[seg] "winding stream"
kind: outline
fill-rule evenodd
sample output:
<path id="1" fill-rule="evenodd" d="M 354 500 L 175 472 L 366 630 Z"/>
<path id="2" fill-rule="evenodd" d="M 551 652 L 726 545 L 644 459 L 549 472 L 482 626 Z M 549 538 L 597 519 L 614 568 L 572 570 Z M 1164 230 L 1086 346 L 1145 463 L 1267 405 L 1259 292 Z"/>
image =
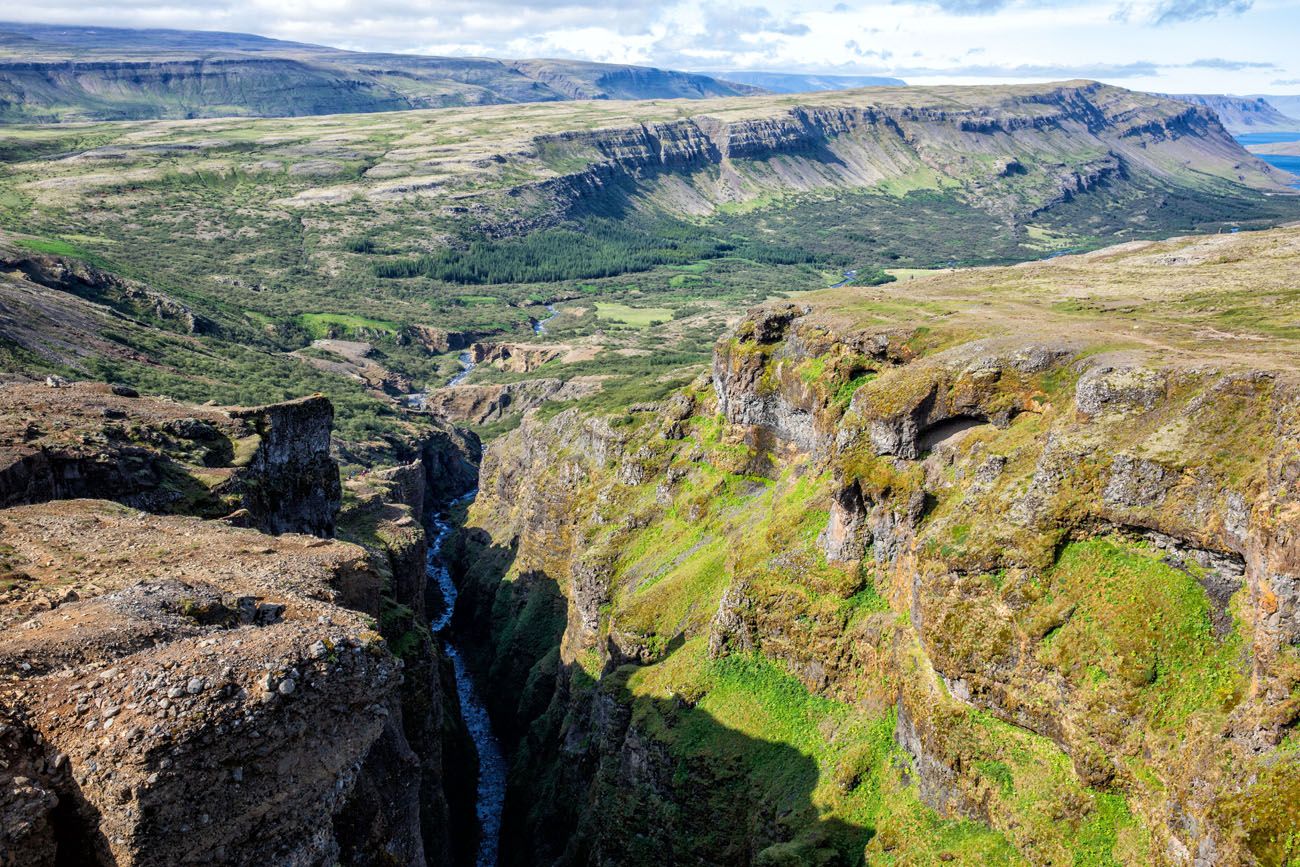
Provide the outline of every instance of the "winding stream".
<path id="1" fill-rule="evenodd" d="M 470 351 L 464 351 L 457 357 L 462 369 L 449 379 L 445 386 L 455 386 L 461 384 L 469 375 L 477 365 L 472 360 Z M 404 395 L 403 399 L 407 408 L 419 410 L 426 408 L 427 392 L 423 391 Z"/>
<path id="2" fill-rule="evenodd" d="M 849 270 L 842 272 L 843 279 L 839 282 L 833 284 L 828 288 L 839 288 L 848 285 L 857 275 L 857 270 Z"/>
<path id="3" fill-rule="evenodd" d="M 477 365 L 472 360 L 471 354 L 468 350 L 458 355 L 458 361 L 463 369 L 448 381 L 447 386 L 454 386 L 458 385 L 466 379 Z"/>
<path id="4" fill-rule="evenodd" d="M 458 361 L 462 369 L 451 377 L 444 387 L 458 386 L 465 381 L 477 365 L 472 359 L 471 352 L 467 350 L 459 354 Z M 559 316 L 560 312 L 552 303 L 545 306 L 550 315 L 543 319 L 534 321 L 532 327 L 535 334 L 540 335 L 546 333 L 546 324 Z M 413 409 L 424 409 L 426 399 L 426 392 L 418 392 L 405 395 L 402 399 L 407 407 Z"/>
<path id="5" fill-rule="evenodd" d="M 506 763 L 486 710 L 464 661 L 449 632 L 449 627 L 458 594 L 442 555 L 443 546 L 453 529 L 448 514 L 444 513 L 433 518 L 433 531 L 428 548 L 427 575 L 438 584 L 444 601 L 443 610 L 431 625 L 432 631 L 442 639 L 443 647 L 453 664 L 456 685 L 462 716 L 478 753 L 479 773 L 476 801 L 476 811 L 481 833 L 476 862 L 477 867 L 496 867 L 502 814 L 506 787 Z M 471 491 L 451 503 L 453 507 L 473 499 L 477 491 Z"/>
<path id="6" fill-rule="evenodd" d="M 546 333 L 546 324 L 561 314 L 553 304 L 547 304 L 545 306 L 550 315 L 544 319 L 534 322 L 533 329 L 535 334 L 540 335 Z"/>

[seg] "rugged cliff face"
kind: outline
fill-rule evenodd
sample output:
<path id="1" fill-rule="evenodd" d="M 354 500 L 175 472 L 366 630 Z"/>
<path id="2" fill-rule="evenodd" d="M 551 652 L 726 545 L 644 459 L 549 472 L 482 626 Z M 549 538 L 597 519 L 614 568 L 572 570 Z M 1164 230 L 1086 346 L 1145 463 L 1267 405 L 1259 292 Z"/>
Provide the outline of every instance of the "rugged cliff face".
<path id="1" fill-rule="evenodd" d="M 263 407 L 222 410 L 142 399 L 132 389 L 92 383 L 67 384 L 53 378 L 46 384 L 9 383 L 0 386 L 0 443 L 0 504 L 7 506 L 70 498 L 108 499 L 141 509 L 219 517 L 239 511 L 238 521 L 270 533 L 297 532 L 331 536 L 340 499 L 337 464 L 329 454 L 333 409 L 328 400 L 317 397 Z"/>
<path id="2" fill-rule="evenodd" d="M 1025 219 L 1104 184 L 1168 182 L 1192 165 L 1202 174 L 1201 182 L 1213 185 L 1215 179 L 1280 186 L 1268 167 L 1241 160 L 1240 149 L 1208 108 L 1140 95 L 1090 82 L 1072 82 L 1031 93 L 1010 89 L 974 103 L 919 99 L 899 104 L 895 92 L 866 92 L 839 105 L 800 105 L 755 118 L 703 114 L 688 119 L 542 136 L 533 141 L 538 158 L 554 166 L 583 162 L 586 166 L 536 186 L 572 207 L 589 207 L 631 184 L 662 207 L 699 215 L 713 213 L 721 206 L 786 194 L 849 189 L 875 189 L 893 192 L 927 188 L 958 193 L 963 200 L 1002 219 Z"/>
<path id="3" fill-rule="evenodd" d="M 494 710 L 516 759 L 506 821 L 507 863 L 618 864 L 703 860 L 728 864 L 852 864 L 867 859 L 980 863 L 1287 864 L 1300 821 L 1295 805 L 1297 499 L 1300 391 L 1284 337 L 1263 320 L 1216 341 L 1206 293 L 1279 291 L 1298 271 L 1294 230 L 1253 237 L 1186 239 L 1045 264 L 916 280 L 908 289 L 840 290 L 754 311 L 718 348 L 711 375 L 659 406 L 607 421 L 564 413 L 545 423 L 532 419 L 491 445 L 462 547 L 466 631 L 478 630 L 472 661 L 502 686 Z"/>
<path id="4" fill-rule="evenodd" d="M 426 502 L 472 485 L 476 440 L 449 427 L 436 426 L 410 448 L 419 454 L 410 464 L 353 477 L 341 519 L 339 471 L 330 454 L 330 403 L 319 397 L 248 410 L 195 407 L 138 396 L 127 388 L 54 382 L 0 384 L 4 499 L 0 514 L 0 696 L 4 751 L 0 771 L 0 862 L 11 864 L 223 862 L 461 864 L 473 840 L 473 747 L 463 732 L 450 671 L 427 625 L 438 600 L 429 598 L 423 520 Z M 304 534 L 332 535 L 338 520 L 345 543 Z"/>

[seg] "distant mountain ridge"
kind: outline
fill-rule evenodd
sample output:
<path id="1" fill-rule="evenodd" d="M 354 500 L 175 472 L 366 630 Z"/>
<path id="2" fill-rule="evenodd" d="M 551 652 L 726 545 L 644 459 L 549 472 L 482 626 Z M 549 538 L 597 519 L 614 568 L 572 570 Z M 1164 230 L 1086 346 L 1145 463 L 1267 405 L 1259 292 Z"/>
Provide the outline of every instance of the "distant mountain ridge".
<path id="1" fill-rule="evenodd" d="M 560 60 L 505 60 L 355 52 L 246 34 L 209 31 L 152 30 L 0 23 L 0 122 L 44 122 L 248 116 L 294 116 L 581 99 L 703 98 L 755 94 L 760 89 L 689 73 L 645 67 Z"/>
<path id="2" fill-rule="evenodd" d="M 700 73 L 719 80 L 752 86 L 776 93 L 798 93 L 852 89 L 876 86 L 904 86 L 906 82 L 898 78 L 878 76 L 791 73 L 745 70 L 709 71 Z"/>
<path id="3" fill-rule="evenodd" d="M 27 49 L 33 51 L 41 58 L 60 57 L 59 51 L 63 49 L 65 59 L 77 59 L 87 55 L 123 57 L 133 55 L 155 56 L 166 51 L 192 52 L 205 51 L 281 51 L 290 50 L 332 52 L 337 50 L 328 47 L 236 32 L 168 29 L 140 29 L 13 22 L 0 22 L 0 51 L 7 55 Z"/>
<path id="4" fill-rule="evenodd" d="M 1266 100 L 1283 114 L 1291 118 L 1300 118 L 1300 94 L 1292 94 L 1290 95 L 1256 95 Z"/>
<path id="5" fill-rule="evenodd" d="M 1248 97 L 1212 94 L 1165 94 L 1170 98 L 1208 108 L 1215 112 L 1229 132 L 1236 134 L 1256 132 L 1300 130 L 1300 118 L 1284 114 L 1274 99 L 1281 101 L 1287 99 L 1264 96 Z M 1294 106 L 1295 110 L 1300 110 L 1300 98 L 1294 103 L 1283 103 L 1289 107 Z"/>

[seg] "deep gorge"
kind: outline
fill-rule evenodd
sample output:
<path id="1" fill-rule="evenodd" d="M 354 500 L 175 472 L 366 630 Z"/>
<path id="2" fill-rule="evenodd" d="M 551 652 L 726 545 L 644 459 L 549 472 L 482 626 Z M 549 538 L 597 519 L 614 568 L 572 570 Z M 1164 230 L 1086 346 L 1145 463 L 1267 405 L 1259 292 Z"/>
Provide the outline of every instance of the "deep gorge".
<path id="1" fill-rule="evenodd" d="M 1296 702 L 1296 476 L 1300 391 L 1261 343 L 1206 364 L 1203 327 L 1154 308 L 1114 324 L 1134 274 L 1177 267 L 1187 297 L 1250 273 L 1252 291 L 1291 279 L 1296 229 L 1149 243 L 1011 268 L 927 276 L 908 288 L 915 304 L 898 306 L 894 287 L 843 286 L 754 308 L 717 342 L 710 370 L 664 399 L 608 415 L 533 412 L 489 443 L 441 421 L 405 446 L 406 463 L 354 473 L 335 489 L 328 401 L 318 397 L 251 410 L 196 407 L 144 397 L 128 387 L 59 382 L 6 384 L 6 422 L 21 441 L 0 465 L 6 624 L 0 655 L 6 671 L 8 846 L 28 863 L 58 863 L 58 840 L 78 839 L 92 862 L 172 863 L 182 834 L 184 858 L 489 864 L 501 794 L 499 864 L 857 864 L 902 853 L 925 860 L 1018 863 L 1037 853 L 1118 863 L 1283 863 L 1289 805 Z M 480 768 L 485 710 L 503 754 Z M 207 791 L 198 824 L 186 805 Z"/>
<path id="2" fill-rule="evenodd" d="M 923 88 L 676 104 L 599 102 L 287 119 L 26 128 L 0 150 L 0 837 L 0 866 L 229 864 L 563 867 L 924 864 L 1291 865 L 1300 855 L 1300 373 L 1300 232 L 1286 179 L 1239 148 L 1208 109 L 1090 82 L 1005 87 Z M 577 95 L 583 87 L 544 65 L 531 72 Z"/>
<path id="3" fill-rule="evenodd" d="M 1270 831 L 1240 831 L 1263 816 L 1238 812 L 1252 799 L 1280 796 L 1281 778 L 1262 769 L 1242 795 L 1223 798 L 1227 768 L 1265 767 L 1294 722 L 1286 657 L 1292 531 L 1266 498 L 1288 501 L 1297 393 L 1268 376 L 1091 360 L 1080 342 L 1043 343 L 1008 334 L 970 341 L 905 326 L 845 330 L 835 311 L 812 303 L 757 310 L 719 345 L 711 374 L 653 411 L 633 411 L 618 425 L 570 412 L 523 426 L 489 445 L 457 555 L 466 657 L 492 688 L 489 704 L 513 764 L 503 832 L 502 864 L 676 863 L 852 864 L 900 846 L 900 811 L 926 819 L 932 855 L 1000 859 L 1019 852 L 1107 851 L 1127 838 L 1157 864 L 1208 851 L 1228 863 L 1268 862 Z M 1259 450 L 1235 458 L 1209 456 L 1185 433 L 1173 465 L 1131 451 L 1185 413 L 1208 431 L 1240 413 L 1258 419 Z M 1256 456 L 1262 473 L 1252 508 L 1235 479 Z M 1120 583 L 1089 587 L 1096 569 Z M 763 696 L 757 718 L 742 715 L 754 696 Z M 1129 601 L 1125 581 L 1146 588 Z"/>

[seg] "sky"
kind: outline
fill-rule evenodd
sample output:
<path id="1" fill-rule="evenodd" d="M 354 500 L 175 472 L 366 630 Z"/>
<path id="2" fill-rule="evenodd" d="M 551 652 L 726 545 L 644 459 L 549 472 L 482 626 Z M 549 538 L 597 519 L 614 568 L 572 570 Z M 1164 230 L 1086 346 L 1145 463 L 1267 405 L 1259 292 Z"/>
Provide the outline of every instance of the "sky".
<path id="1" fill-rule="evenodd" d="M 737 69 L 896 76 L 915 84 L 966 83 L 1092 78 L 1136 89 L 1175 92 L 1300 94 L 1300 0 L 903 0 L 876 2 L 843 0 L 435 0 L 45 0 L 37 7 L 0 11 L 0 18 L 55 23 L 238 31 L 357 50 L 504 57 L 558 57 L 697 70 Z"/>

